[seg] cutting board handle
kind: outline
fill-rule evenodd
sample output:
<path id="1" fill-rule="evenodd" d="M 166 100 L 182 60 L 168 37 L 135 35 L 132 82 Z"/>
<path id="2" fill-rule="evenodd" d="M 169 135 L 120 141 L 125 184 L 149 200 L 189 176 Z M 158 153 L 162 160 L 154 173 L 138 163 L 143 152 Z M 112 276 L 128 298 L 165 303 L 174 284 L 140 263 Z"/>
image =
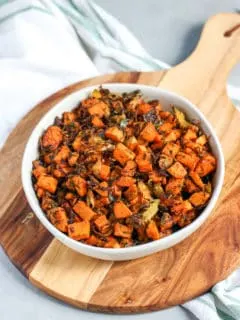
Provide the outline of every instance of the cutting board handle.
<path id="1" fill-rule="evenodd" d="M 170 70 L 161 83 L 161 87 L 171 88 L 174 91 L 189 98 L 193 102 L 197 104 L 201 103 L 201 98 L 206 95 L 207 91 L 214 91 L 219 94 L 221 90 L 225 90 L 227 78 L 230 71 L 237 62 L 240 61 L 240 14 L 228 13 L 223 13 L 211 17 L 206 23 L 203 29 L 198 45 L 190 56 L 183 62 Z"/>

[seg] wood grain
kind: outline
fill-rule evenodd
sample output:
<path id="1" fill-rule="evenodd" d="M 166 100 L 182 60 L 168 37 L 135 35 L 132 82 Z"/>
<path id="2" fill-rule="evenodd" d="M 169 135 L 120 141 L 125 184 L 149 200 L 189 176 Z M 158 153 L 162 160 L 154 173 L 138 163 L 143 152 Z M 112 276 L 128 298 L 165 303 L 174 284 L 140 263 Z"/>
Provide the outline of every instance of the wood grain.
<path id="1" fill-rule="evenodd" d="M 187 60 L 170 70 L 144 73 L 134 72 L 108 75 L 86 80 L 70 86 L 58 92 L 37 105 L 18 125 L 9 137 L 0 154 L 0 242 L 11 260 L 32 283 L 51 295 L 82 308 L 98 311 L 115 312 L 139 312 L 159 309 L 184 302 L 205 292 L 216 283 L 224 278 L 240 264 L 240 166 L 240 116 L 226 95 L 226 80 L 229 72 L 235 63 L 240 60 L 240 28 L 235 28 L 240 22 L 240 16 L 236 14 L 220 14 L 210 19 L 205 26 L 197 48 Z M 204 225 L 186 240 L 172 248 L 144 258 L 133 261 L 113 263 L 96 260 L 76 253 L 61 244 L 50 235 L 38 221 L 27 203 L 21 186 L 20 169 L 22 154 L 27 140 L 32 130 L 41 117 L 60 100 L 75 91 L 90 85 L 110 82 L 122 82 L 146 84 L 172 90 L 186 97 L 198 106 L 207 117 L 214 127 L 223 147 L 226 164 L 226 172 L 223 190 L 214 211 Z"/>

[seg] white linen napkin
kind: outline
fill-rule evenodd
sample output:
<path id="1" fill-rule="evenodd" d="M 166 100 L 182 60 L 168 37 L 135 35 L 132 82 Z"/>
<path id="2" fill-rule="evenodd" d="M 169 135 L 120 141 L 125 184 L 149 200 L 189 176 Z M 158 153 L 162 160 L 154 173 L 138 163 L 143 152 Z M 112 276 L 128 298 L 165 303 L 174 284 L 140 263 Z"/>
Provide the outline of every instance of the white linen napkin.
<path id="1" fill-rule="evenodd" d="M 8 134 L 21 118 L 39 101 L 56 91 L 74 82 L 103 73 L 131 70 L 149 71 L 169 67 L 168 65 L 151 57 L 132 34 L 119 22 L 93 2 L 85 0 L 14 0 L 10 1 L 0 0 L 0 95 L 1 99 L 0 114 L 0 146 L 3 144 Z M 192 312 L 198 319 L 207 320 L 231 319 L 240 320 L 240 270 L 236 270 L 227 280 L 221 282 L 214 286 L 211 292 L 184 304 L 183 307 Z M 239 92 L 235 87 L 231 92 Z"/>

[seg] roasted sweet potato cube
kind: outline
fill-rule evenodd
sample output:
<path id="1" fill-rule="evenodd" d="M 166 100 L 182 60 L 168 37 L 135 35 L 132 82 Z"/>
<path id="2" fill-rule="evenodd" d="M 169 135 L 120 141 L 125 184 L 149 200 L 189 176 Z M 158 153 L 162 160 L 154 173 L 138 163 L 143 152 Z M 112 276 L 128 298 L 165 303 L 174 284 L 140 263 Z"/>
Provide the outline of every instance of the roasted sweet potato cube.
<path id="1" fill-rule="evenodd" d="M 190 154 L 188 154 L 183 152 L 179 152 L 176 157 L 176 160 L 183 164 L 185 166 L 192 170 L 195 168 L 199 160 L 199 157 L 193 152 Z"/>
<path id="2" fill-rule="evenodd" d="M 118 219 L 126 218 L 132 215 L 132 213 L 130 209 L 121 201 L 118 201 L 114 203 L 114 205 L 113 209 L 115 217 Z"/>
<path id="3" fill-rule="evenodd" d="M 78 152 L 83 151 L 84 151 L 85 147 L 85 145 L 82 140 L 80 136 L 77 136 L 74 140 L 72 144 L 73 149 Z"/>
<path id="4" fill-rule="evenodd" d="M 104 234 L 109 231 L 110 226 L 110 222 L 109 221 L 106 217 L 105 215 L 102 215 L 98 217 L 94 222 L 95 225 L 99 231 L 103 234 Z"/>
<path id="5" fill-rule="evenodd" d="M 42 146 L 50 151 L 56 150 L 60 144 L 62 142 L 63 138 L 62 130 L 57 126 L 50 126 L 45 132 L 42 138 Z"/>
<path id="6" fill-rule="evenodd" d="M 79 195 L 80 196 L 82 197 L 86 195 L 87 191 L 87 184 L 86 180 L 81 177 L 76 175 L 77 176 L 70 177 L 68 181 L 67 182 L 67 186 L 70 190 L 75 189 Z"/>
<path id="7" fill-rule="evenodd" d="M 204 189 L 204 184 L 201 179 L 201 178 L 198 174 L 197 172 L 191 171 L 190 170 L 189 175 L 195 184 L 202 189 Z"/>
<path id="8" fill-rule="evenodd" d="M 42 198 L 44 196 L 45 192 L 45 190 L 41 188 L 37 188 L 37 196 L 38 198 Z"/>
<path id="9" fill-rule="evenodd" d="M 58 181 L 58 180 L 53 177 L 49 175 L 40 175 L 40 176 L 37 181 L 37 186 L 51 193 L 55 193 L 57 187 Z"/>
<path id="10" fill-rule="evenodd" d="M 146 124 L 145 128 L 141 131 L 140 136 L 143 139 L 148 142 L 150 142 L 154 141 L 155 138 L 158 133 L 154 125 L 150 122 Z"/>
<path id="11" fill-rule="evenodd" d="M 155 137 L 154 142 L 157 143 L 162 143 L 163 145 L 165 138 L 164 140 L 164 136 L 158 133 L 157 134 Z"/>
<path id="12" fill-rule="evenodd" d="M 178 179 L 176 178 L 170 178 L 169 181 L 166 186 L 165 190 L 170 193 L 176 195 L 180 194 L 183 186 L 184 180 L 183 178 Z"/>
<path id="13" fill-rule="evenodd" d="M 203 177 L 212 172 L 216 169 L 216 161 L 215 157 L 208 153 L 199 161 L 199 162 L 195 170 L 199 175 L 201 177 Z"/>
<path id="14" fill-rule="evenodd" d="M 100 118 L 104 117 L 102 116 L 108 117 L 110 114 L 109 108 L 107 104 L 102 101 L 100 101 L 98 102 L 92 106 L 88 108 L 88 110 L 89 114 L 93 116 L 96 115 Z"/>
<path id="15" fill-rule="evenodd" d="M 193 193 L 190 197 L 189 200 L 195 207 L 201 206 L 205 204 L 208 200 L 210 196 L 210 194 L 205 192 L 200 191 L 200 192 Z"/>
<path id="16" fill-rule="evenodd" d="M 67 232 L 68 226 L 68 221 L 67 216 L 65 210 L 61 207 L 56 207 L 56 208 L 49 209 L 47 213 L 50 220 L 53 225 L 58 229 L 63 232 Z"/>
<path id="17" fill-rule="evenodd" d="M 96 214 L 86 203 L 82 201 L 79 201 L 74 205 L 73 210 L 84 220 L 88 220 L 88 221 L 92 219 Z"/>
<path id="18" fill-rule="evenodd" d="M 158 129 L 160 133 L 170 133 L 170 132 L 174 126 L 174 124 L 169 122 L 164 122 Z"/>
<path id="19" fill-rule="evenodd" d="M 69 237 L 75 240 L 79 240 L 88 239 L 90 236 L 90 225 L 89 221 L 83 221 L 79 222 L 75 222 L 71 224 L 68 225 L 68 233 Z"/>
<path id="20" fill-rule="evenodd" d="M 191 203 L 187 200 L 183 201 L 180 201 L 182 202 L 176 204 L 172 206 L 171 211 L 173 213 L 176 215 L 184 214 L 192 209 L 192 207 Z"/>
<path id="21" fill-rule="evenodd" d="M 107 138 L 112 140 L 116 142 L 122 142 L 124 139 L 124 135 L 122 130 L 121 130 L 117 127 L 111 127 L 109 128 L 105 131 L 105 135 Z"/>
<path id="22" fill-rule="evenodd" d="M 197 138 L 197 133 L 191 128 L 187 129 L 187 130 L 183 137 L 183 142 L 186 143 L 192 140 L 194 140 L 194 142 Z"/>
<path id="23" fill-rule="evenodd" d="M 122 238 L 120 242 L 120 247 L 122 248 L 129 247 L 133 245 L 133 240 L 130 238 Z"/>
<path id="24" fill-rule="evenodd" d="M 164 138 L 165 142 L 168 142 L 175 141 L 180 138 L 181 134 L 181 130 L 177 129 L 173 129 L 165 138 L 165 140 Z"/>
<path id="25" fill-rule="evenodd" d="M 128 177 L 134 176 L 136 169 L 136 165 L 135 161 L 131 160 L 129 160 L 126 164 L 124 168 L 121 171 L 121 175 L 124 176 L 130 176 Z"/>
<path id="26" fill-rule="evenodd" d="M 122 187 L 128 187 L 134 184 L 136 180 L 134 178 L 126 176 L 121 176 L 116 182 L 117 186 Z"/>
<path id="27" fill-rule="evenodd" d="M 133 229 L 133 227 L 132 226 L 128 226 L 118 223 L 117 222 L 114 226 L 114 235 L 118 237 L 127 238 L 131 238 L 132 233 Z"/>
<path id="28" fill-rule="evenodd" d="M 104 245 L 105 248 L 120 248 L 120 244 L 119 243 L 114 237 L 110 236 L 106 238 L 108 239 L 107 240 L 105 244 Z"/>
<path id="29" fill-rule="evenodd" d="M 108 195 L 108 183 L 105 181 L 102 182 L 94 188 L 94 192 L 95 191 L 100 195 L 104 197 L 107 197 Z"/>
<path id="30" fill-rule="evenodd" d="M 150 104 L 146 103 L 142 102 L 144 103 L 140 103 L 137 108 L 137 113 L 142 115 L 148 113 L 151 109 L 152 111 L 152 106 Z"/>
<path id="31" fill-rule="evenodd" d="M 161 238 L 160 237 L 159 231 L 155 222 L 155 221 L 151 220 L 153 221 L 150 221 L 146 229 L 146 234 L 148 237 L 149 238 L 153 240 L 157 240 Z"/>
<path id="32" fill-rule="evenodd" d="M 135 158 L 135 154 L 123 144 L 122 143 L 118 143 L 115 148 L 113 152 L 113 156 L 116 160 L 120 162 L 120 164 L 124 165 L 128 162 L 126 161 L 133 160 Z"/>
<path id="33" fill-rule="evenodd" d="M 72 152 L 69 157 L 68 160 L 68 162 L 70 166 L 74 166 L 77 162 L 79 157 L 79 154 L 76 152 Z"/>
<path id="34" fill-rule="evenodd" d="M 100 117 L 96 116 L 93 116 L 92 120 L 92 124 L 96 127 L 99 128 L 103 128 L 105 126 L 103 122 Z"/>
<path id="35" fill-rule="evenodd" d="M 185 181 L 184 190 L 189 193 L 193 193 L 199 191 L 199 188 L 190 180 L 192 179 L 187 178 Z"/>
<path id="36" fill-rule="evenodd" d="M 156 170 L 153 170 L 153 171 L 149 173 L 149 179 L 154 183 L 160 183 L 162 180 L 162 178 Z"/>
<path id="37" fill-rule="evenodd" d="M 138 196 L 138 189 L 136 185 L 134 184 L 130 186 L 129 187 L 124 193 L 124 195 L 128 201 L 131 201 L 137 198 Z"/>
<path id="38" fill-rule="evenodd" d="M 47 171 L 47 168 L 44 167 L 40 165 L 39 165 L 35 167 L 32 172 L 34 176 L 34 177 L 38 179 L 41 175 L 46 175 Z"/>
<path id="39" fill-rule="evenodd" d="M 134 151 L 138 144 L 138 143 L 137 139 L 133 136 L 129 138 L 126 142 L 126 144 L 127 148 L 131 150 L 132 151 Z"/>
<path id="40" fill-rule="evenodd" d="M 86 239 L 85 243 L 89 245 L 96 246 L 100 245 L 101 244 L 101 240 L 97 237 L 94 235 L 89 235 L 91 236 L 87 239 Z"/>
<path id="41" fill-rule="evenodd" d="M 185 168 L 184 168 L 180 162 L 175 162 L 171 167 L 166 170 L 170 173 L 170 174 L 176 178 L 184 178 L 186 176 L 187 172 Z"/>
<path id="42" fill-rule="evenodd" d="M 109 179 L 110 173 L 110 166 L 105 164 L 100 160 L 98 160 L 92 167 L 93 174 L 98 178 L 99 178 L 106 181 L 107 180 Z"/>
<path id="43" fill-rule="evenodd" d="M 196 139 L 196 143 L 201 145 L 205 145 L 207 142 L 208 141 L 206 135 L 202 134 L 204 135 L 202 135 Z"/>
<path id="44" fill-rule="evenodd" d="M 70 153 L 70 149 L 67 146 L 63 145 L 58 152 L 54 158 L 54 160 L 56 163 L 60 163 L 60 162 L 65 160 L 69 157 Z"/>
<path id="45" fill-rule="evenodd" d="M 159 159 L 158 165 L 159 163 L 159 168 L 164 170 L 168 168 L 172 165 L 173 161 L 174 161 L 172 157 L 168 156 L 169 155 L 162 154 Z"/>
<path id="46" fill-rule="evenodd" d="M 138 170 L 141 172 L 145 173 L 150 172 L 153 170 L 151 162 L 147 160 L 143 159 L 138 159 L 140 160 L 136 160 L 138 166 Z"/>
<path id="47" fill-rule="evenodd" d="M 63 115 L 63 121 L 64 125 L 68 125 L 74 122 L 76 118 L 76 114 L 72 112 L 64 112 Z"/>
<path id="48" fill-rule="evenodd" d="M 81 103 L 84 108 L 87 108 L 91 107 L 101 101 L 97 98 L 95 97 L 90 97 L 88 98 L 83 100 Z"/>
<path id="49" fill-rule="evenodd" d="M 164 147 L 162 151 L 162 153 L 170 157 L 174 158 L 177 154 L 179 152 L 180 148 L 179 144 L 171 142 L 167 143 Z"/>

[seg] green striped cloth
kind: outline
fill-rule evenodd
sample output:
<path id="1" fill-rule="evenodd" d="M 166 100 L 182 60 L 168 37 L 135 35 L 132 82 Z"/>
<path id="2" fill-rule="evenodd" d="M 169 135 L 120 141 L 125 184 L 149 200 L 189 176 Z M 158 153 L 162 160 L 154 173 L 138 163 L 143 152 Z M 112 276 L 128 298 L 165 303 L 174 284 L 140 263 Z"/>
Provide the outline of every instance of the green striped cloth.
<path id="1" fill-rule="evenodd" d="M 0 0 L 0 94 L 1 98 L 0 117 L 0 144 L 2 144 L 10 131 L 24 114 L 37 102 L 55 91 L 71 83 L 103 73 L 132 70 L 148 71 L 169 68 L 167 64 L 151 57 L 134 36 L 118 21 L 102 9 L 95 3 L 91 1 L 57 0 L 14 0 L 10 1 Z M 228 279 L 217 284 L 210 292 L 183 305 L 185 309 L 189 310 L 197 319 L 206 320 L 240 320 L 240 271 L 236 270 Z M 115 5 L 121 5 L 119 1 Z"/>

